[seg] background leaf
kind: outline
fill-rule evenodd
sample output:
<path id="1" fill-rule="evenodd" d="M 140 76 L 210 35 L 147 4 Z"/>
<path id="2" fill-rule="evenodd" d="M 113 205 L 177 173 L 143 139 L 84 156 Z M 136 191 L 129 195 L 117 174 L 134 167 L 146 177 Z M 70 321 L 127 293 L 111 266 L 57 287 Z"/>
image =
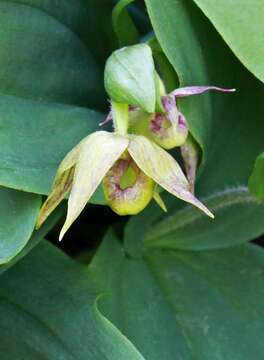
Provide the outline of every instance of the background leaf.
<path id="1" fill-rule="evenodd" d="M 65 211 L 65 207 L 62 205 L 57 208 L 52 214 L 46 222 L 41 226 L 39 230 L 34 230 L 30 238 L 26 244 L 20 252 L 10 260 L 7 263 L 0 265 L 0 275 L 7 270 L 13 266 L 24 257 L 37 245 L 38 245 L 41 240 L 43 240 L 43 237 L 46 236 L 49 231 L 54 227 Z"/>
<path id="2" fill-rule="evenodd" d="M 54 1 L 52 0 L 0 0 L 3 2 L 7 2 L 15 4 L 26 5 L 34 9 L 38 9 L 59 21 L 70 29 L 84 41 L 88 40 L 87 35 L 89 34 L 87 21 L 87 17 L 90 16 L 87 6 L 85 6 L 85 1 L 81 0 Z"/>
<path id="3" fill-rule="evenodd" d="M 96 61 L 101 67 L 103 69 L 107 58 L 111 53 L 114 50 L 118 47 L 118 42 L 115 34 L 113 29 L 112 20 L 112 11 L 114 6 L 115 0 L 82 0 L 83 4 L 87 10 L 88 16 L 85 17 L 85 25 L 87 26 L 88 30 L 87 40 L 89 44 L 89 48 L 93 53 Z"/>
<path id="4" fill-rule="evenodd" d="M 0 187 L 0 264 L 6 263 L 9 261 L 19 253 L 29 240 L 34 229 L 37 216 L 41 203 L 41 199 L 39 196 Z"/>
<path id="5" fill-rule="evenodd" d="M 211 359 L 240 360 L 247 360 L 251 358 L 261 360 L 263 352 L 263 337 L 259 335 L 263 332 L 263 302 L 264 298 L 263 269 L 264 256 L 262 251 L 256 247 L 247 245 L 225 250 L 198 252 L 189 252 L 158 250 L 148 252 L 142 259 L 137 259 L 127 256 L 112 232 L 106 238 L 90 269 L 108 294 L 100 299 L 99 308 L 132 342 L 142 353 L 146 360 L 196 359 L 201 360 Z"/>
<path id="6" fill-rule="evenodd" d="M 134 23 L 127 10 L 128 5 L 134 2 L 134 0 L 119 0 L 113 10 L 112 17 L 113 24 L 114 30 L 118 38 L 120 47 L 125 46 L 136 44 L 139 40 L 139 34 L 137 29 Z"/>
<path id="7" fill-rule="evenodd" d="M 151 226 L 150 226 L 144 237 L 145 246 L 187 250 L 205 250 L 228 247 L 241 244 L 257 237 L 263 233 L 263 225 L 261 220 L 264 216 L 264 206 L 248 193 L 247 188 L 230 189 L 206 199 L 206 205 L 215 214 L 215 219 L 212 221 L 204 216 L 194 208 L 189 206 L 175 212 L 169 213 L 167 217 Z"/>
<path id="8" fill-rule="evenodd" d="M 24 359 L 31 360 L 50 359 L 77 360 L 127 359 L 144 360 L 136 349 L 100 312 L 97 307 L 97 292 L 91 281 L 85 268 L 72 261 L 48 243 L 44 242 L 38 246 L 26 257 L 8 271 L 1 275 L 0 282 L 1 289 L 0 302 L 0 313 L 1 317 L 0 330 L 1 341 L 0 350 L 1 354 L 5 354 L 5 360 Z"/>
<path id="9" fill-rule="evenodd" d="M 0 93 L 38 100 L 46 100 L 81 105 L 100 105 L 100 92 L 102 95 L 102 76 L 86 45 L 68 28 L 53 17 L 35 7 L 17 3 L 0 1 L 0 21 L 1 25 L 0 36 L 1 53 L 0 60 Z"/>
<path id="10" fill-rule="evenodd" d="M 70 151 L 81 139 L 99 128 L 98 124 L 102 119 L 102 115 L 94 111 L 83 108 L 51 103 L 40 103 L 9 96 L 0 96 L 0 125 L 1 129 L 0 136 L 1 149 L 0 160 L 0 184 L 9 187 L 35 193 L 48 194 L 56 171 L 59 164 L 68 151 Z M 100 195 L 96 202 L 101 201 L 102 197 Z"/>
<path id="11" fill-rule="evenodd" d="M 258 0 L 244 1 L 246 0 L 226 0 L 224 6 L 220 1 L 202 0 L 193 0 L 202 10 L 210 20 L 239 59 L 253 74 L 261 80 L 264 81 L 264 70 L 263 66 L 264 50 L 263 46 L 264 30 L 263 24 L 264 18 L 264 12 L 263 3 Z"/>

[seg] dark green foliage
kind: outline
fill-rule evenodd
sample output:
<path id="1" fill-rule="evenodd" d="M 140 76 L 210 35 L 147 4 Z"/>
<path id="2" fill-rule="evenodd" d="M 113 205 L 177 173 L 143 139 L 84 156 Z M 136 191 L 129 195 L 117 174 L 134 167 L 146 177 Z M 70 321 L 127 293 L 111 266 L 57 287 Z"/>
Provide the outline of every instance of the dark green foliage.
<path id="1" fill-rule="evenodd" d="M 263 169 L 264 129 L 264 53 L 263 38 L 264 8 L 261 1 L 226 0 L 224 7 L 221 1 L 201 0 L 149 0 L 141 1 L 119 0 L 30 0 L 0 1 L 0 302 L 0 358 L 4 360 L 83 360 L 263 360 L 264 311 L 264 256 L 262 248 L 248 243 L 264 234 L 264 173 Z M 106 83 L 107 96 L 103 84 L 103 73 L 107 59 L 116 48 L 142 42 L 150 44 L 156 67 L 169 92 L 177 86 L 213 85 L 238 89 L 234 94 L 219 94 L 209 93 L 178 100 L 177 104 L 187 119 L 191 134 L 199 144 L 201 156 L 195 193 L 215 215 L 215 221 L 207 218 L 197 210 L 169 195 L 163 195 L 169 212 L 164 214 L 153 202 L 140 214 L 129 219 L 112 215 L 106 207 L 89 205 L 61 244 L 56 240 L 65 216 L 66 206 L 62 204 L 37 232 L 34 227 L 43 196 L 48 195 L 57 167 L 65 155 L 84 137 L 100 129 L 99 124 L 109 112 L 108 95 L 140 106 L 152 113 L 157 98 L 151 54 L 142 53 L 142 59 L 148 56 L 148 68 L 140 67 L 140 57 L 130 64 L 121 63 L 119 76 L 123 83 L 128 68 L 138 72 L 139 78 L 128 83 L 129 93 L 114 91 L 111 78 Z M 101 188 L 92 198 L 93 204 L 104 204 Z"/>

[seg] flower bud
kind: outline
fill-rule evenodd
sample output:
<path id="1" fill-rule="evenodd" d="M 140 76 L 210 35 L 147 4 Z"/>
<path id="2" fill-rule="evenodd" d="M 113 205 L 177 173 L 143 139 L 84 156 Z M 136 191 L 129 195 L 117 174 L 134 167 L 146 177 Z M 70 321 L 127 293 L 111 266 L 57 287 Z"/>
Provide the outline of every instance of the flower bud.
<path id="1" fill-rule="evenodd" d="M 127 152 L 125 152 L 107 173 L 103 181 L 103 189 L 106 200 L 111 209 L 119 215 L 135 215 L 144 209 L 152 199 L 155 185 L 154 181 L 142 172 Z"/>

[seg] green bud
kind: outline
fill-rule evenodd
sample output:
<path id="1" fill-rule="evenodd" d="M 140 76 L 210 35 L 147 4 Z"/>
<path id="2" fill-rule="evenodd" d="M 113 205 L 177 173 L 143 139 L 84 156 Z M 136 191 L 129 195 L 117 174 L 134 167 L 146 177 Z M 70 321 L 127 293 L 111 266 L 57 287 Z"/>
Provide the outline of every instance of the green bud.
<path id="1" fill-rule="evenodd" d="M 103 180 L 103 188 L 105 197 L 108 204 L 112 209 L 115 212 L 119 215 L 133 215 L 137 214 L 145 208 L 152 199 L 155 185 L 154 181 L 143 173 L 126 151 L 107 173 Z"/>

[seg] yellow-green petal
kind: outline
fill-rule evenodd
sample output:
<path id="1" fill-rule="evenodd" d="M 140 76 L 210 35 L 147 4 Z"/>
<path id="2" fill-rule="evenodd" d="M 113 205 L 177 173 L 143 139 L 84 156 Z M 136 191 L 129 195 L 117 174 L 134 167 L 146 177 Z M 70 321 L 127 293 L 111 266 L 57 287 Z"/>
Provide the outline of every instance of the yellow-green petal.
<path id="1" fill-rule="evenodd" d="M 60 176 L 56 178 L 54 183 L 53 188 L 50 194 L 42 206 L 40 210 L 36 224 L 36 228 L 38 229 L 61 202 L 69 191 L 71 187 L 73 179 L 74 169 L 73 167 L 72 167 L 63 172 Z"/>
<path id="2" fill-rule="evenodd" d="M 89 136 L 88 136 L 83 139 L 69 152 L 67 154 L 60 164 L 58 168 L 54 182 L 53 187 L 56 182 L 57 178 L 62 175 L 65 171 L 69 169 L 75 165 L 79 157 L 82 146 L 85 142 L 86 140 Z"/>
<path id="3" fill-rule="evenodd" d="M 68 211 L 66 221 L 60 233 L 60 238 L 61 240 L 65 233 L 81 212 L 101 182 L 107 172 L 126 149 L 128 145 L 128 138 L 115 134 L 102 131 L 98 131 L 88 136 L 83 143 L 78 161 L 76 165 L 72 187 L 68 202 Z"/>
<path id="4" fill-rule="evenodd" d="M 128 151 L 133 159 L 146 175 L 152 178 L 156 183 L 175 196 L 187 202 L 192 204 L 204 212 L 209 216 L 213 218 L 213 214 L 190 192 L 190 186 L 177 161 L 169 154 L 164 150 L 146 138 L 142 136 L 130 135 L 130 139 L 128 149 Z"/>
<path id="5" fill-rule="evenodd" d="M 80 153 L 81 147 L 85 139 L 84 139 L 76 145 L 65 157 L 62 161 L 57 170 L 56 175 L 54 179 L 51 192 L 46 200 L 42 206 L 41 210 L 40 210 L 36 224 L 36 228 L 39 228 L 44 222 L 47 218 L 54 210 L 58 206 L 70 189 L 73 181 L 74 167 L 78 159 Z"/>

